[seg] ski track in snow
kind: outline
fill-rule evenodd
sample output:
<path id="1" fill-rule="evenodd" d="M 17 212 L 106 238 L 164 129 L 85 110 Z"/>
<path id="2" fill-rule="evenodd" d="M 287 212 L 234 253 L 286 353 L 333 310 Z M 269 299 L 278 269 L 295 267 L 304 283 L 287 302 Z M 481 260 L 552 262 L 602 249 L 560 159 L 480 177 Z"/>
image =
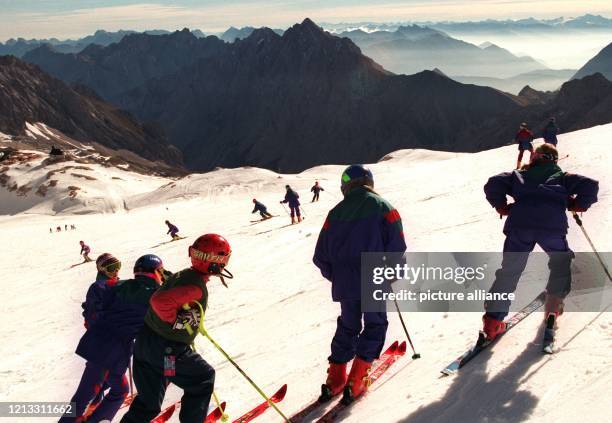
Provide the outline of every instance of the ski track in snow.
<path id="1" fill-rule="evenodd" d="M 188 267 L 187 247 L 200 233 L 215 232 L 224 235 L 234 248 L 229 268 L 235 275 L 227 290 L 215 279 L 209 284 L 210 300 L 206 321 L 210 333 L 269 394 L 288 382 L 288 394 L 279 407 L 289 415 L 316 397 L 326 374 L 327 358 L 339 307 L 330 300 L 330 287 L 311 262 L 317 236 L 326 214 L 341 197 L 338 187 L 342 166 L 320 166 L 296 175 L 282 175 L 256 168 L 225 169 L 177 180 L 145 177 L 125 171 L 88 165 L 98 181 L 77 180 L 83 191 L 71 214 L 57 215 L 53 211 L 62 194 L 52 190 L 46 198 L 32 197 L 18 214 L 0 216 L 2 243 L 3 295 L 8 299 L 0 311 L 4 337 L 0 349 L 0 401 L 68 401 L 76 388 L 85 362 L 73 353 L 83 330 L 80 304 L 95 275 L 94 263 L 68 268 L 80 261 L 78 241 L 84 239 L 92 248 L 92 257 L 110 251 L 124 262 L 120 276 L 128 278 L 135 259 L 145 253 L 159 254 L 170 271 Z M 612 382 L 612 318 L 610 313 L 569 313 L 561 318 L 555 356 L 543 356 L 539 350 L 542 315 L 537 311 L 453 377 L 439 378 L 439 370 L 474 342 L 482 321 L 480 313 L 406 313 L 404 317 L 421 358 L 413 363 L 407 353 L 364 399 L 342 415 L 346 422 L 538 422 L 609 421 L 609 407 L 605 406 Z M 462 154 L 412 150 L 399 151 L 373 166 L 377 190 L 397 207 L 403 219 L 409 251 L 500 251 L 503 242 L 502 221 L 485 201 L 482 188 L 488 177 L 511 167 L 516 157 L 515 145 L 474 154 Z M 582 217 L 586 228 L 601 252 L 612 249 L 611 220 L 611 124 L 560 136 L 560 150 L 571 157 L 559 163 L 564 170 L 596 177 L 600 182 L 600 201 Z M 228 413 L 235 418 L 260 401 L 258 395 L 205 339 L 197 338 L 197 349 L 217 370 L 217 394 L 228 403 Z M 283 227 L 290 222 L 278 201 L 282 199 L 287 182 L 301 194 L 307 219 L 298 225 Z M 280 216 L 250 227 L 253 196 Z M 591 250 L 576 224 L 570 221 L 569 243 L 576 252 Z M 176 223 L 186 239 L 153 247 L 167 240 L 164 219 Z M 403 331 L 396 315 L 390 314 L 388 340 L 403 339 Z M 310 187 L 318 179 L 325 189 L 318 203 L 310 203 Z M 78 230 L 49 234 L 49 227 L 74 223 Z M 18 179 L 39 178 L 26 168 L 8 173 Z M 277 422 L 281 419 L 270 409 L 256 421 Z M 170 387 L 163 407 L 181 396 L 176 388 Z M 0 188 L 2 203 L 17 198 Z M 69 184 L 69 175 L 58 175 L 61 183 Z M 18 420 L 37 422 L 57 420 L 37 418 Z M 107 214 L 91 214 L 98 207 Z"/>

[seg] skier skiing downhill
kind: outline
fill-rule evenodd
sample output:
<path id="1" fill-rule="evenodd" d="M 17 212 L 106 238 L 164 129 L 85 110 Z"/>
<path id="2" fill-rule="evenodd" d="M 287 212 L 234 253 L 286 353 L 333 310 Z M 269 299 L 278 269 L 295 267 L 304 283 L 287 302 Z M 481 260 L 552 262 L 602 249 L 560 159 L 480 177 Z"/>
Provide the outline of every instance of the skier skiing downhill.
<path id="1" fill-rule="evenodd" d="M 168 227 L 167 235 L 168 234 L 170 234 L 172 238 L 172 240 L 176 240 L 179 239 L 178 235 L 179 229 L 174 225 L 167 220 L 166 219 L 165 223 Z"/>
<path id="2" fill-rule="evenodd" d="M 548 124 L 545 127 L 543 131 L 543 138 L 545 142 L 556 146 L 558 142 L 557 137 L 559 133 L 559 129 L 556 124 L 556 120 L 554 117 L 550 117 Z"/>
<path id="3" fill-rule="evenodd" d="M 531 160 L 531 156 L 534 152 L 532 143 L 534 136 L 532 132 L 527 128 L 527 123 L 521 123 L 519 130 L 515 137 L 515 141 L 518 145 L 519 154 L 518 155 L 516 169 L 520 169 L 522 162 L 524 151 L 526 150 L 530 152 L 530 162 Z"/>
<path id="4" fill-rule="evenodd" d="M 373 360 L 379 357 L 385 340 L 388 323 L 385 312 L 361 312 L 360 263 L 362 252 L 404 252 L 406 248 L 400 215 L 389 203 L 373 190 L 374 184 L 372 172 L 361 165 L 351 165 L 344 170 L 341 179 L 341 191 L 345 198 L 329 212 L 318 239 L 313 259 L 314 264 L 320 269 L 322 275 L 332 283 L 332 300 L 340 303 L 341 313 L 337 321 L 337 328 L 332 341 L 327 380 L 322 387 L 322 394 L 319 401 L 323 402 L 345 391 L 343 401 L 348 403 L 365 391 L 368 384 L 368 376 Z M 354 359 L 352 367 L 347 377 L 347 363 Z"/>
<path id="5" fill-rule="evenodd" d="M 225 285 L 223 278 L 233 277 L 226 269 L 231 253 L 230 245 L 221 235 L 207 234 L 199 237 L 188 250 L 192 266 L 169 277 L 161 288 L 151 297 L 150 306 L 145 318 L 145 325 L 137 336 L 134 348 L 134 379 L 138 392 L 128 411 L 122 418 L 123 423 L 131 422 L 136 423 L 148 422 L 160 412 L 166 389 L 167 383 L 173 383 L 184 391 L 179 418 L 182 423 L 203 423 L 214 387 L 215 371 L 191 346 L 198 332 L 199 321 L 205 317 L 200 315 L 200 305 L 205 311 L 208 298 L 207 284 L 211 276 L 218 276 Z M 187 331 L 186 326 L 190 326 L 194 330 Z M 186 310 L 184 305 L 191 305 Z"/>
<path id="6" fill-rule="evenodd" d="M 281 204 L 288 203 L 290 209 L 291 223 L 294 224 L 296 223 L 295 216 L 297 216 L 297 221 L 298 223 L 302 221 L 301 213 L 300 208 L 299 195 L 288 185 L 286 185 L 286 192 L 284 200 L 280 202 Z"/>
<path id="7" fill-rule="evenodd" d="M 88 262 L 92 261 L 90 257 L 89 258 L 89 254 L 91 251 L 90 247 L 84 243 L 85 242 L 81 240 L 79 243 L 81 247 L 80 255 L 82 255 L 84 259 L 84 262 Z"/>
<path id="8" fill-rule="evenodd" d="M 320 191 L 324 191 L 324 189 L 320 186 L 318 181 L 316 181 L 314 186 L 313 187 L 312 186 L 310 191 L 313 192 L 313 197 L 311 202 L 314 202 L 319 200 Z"/>
<path id="9" fill-rule="evenodd" d="M 110 287 L 114 286 L 118 280 L 118 274 L 121 267 L 121 262 L 110 253 L 105 253 L 96 258 L 96 263 L 97 273 L 95 282 L 91 284 L 87 292 L 85 302 L 82 303 L 84 322 L 85 329 L 89 327 L 94 323 L 97 318 L 99 311 L 102 310 L 104 292 Z"/>
<path id="10" fill-rule="evenodd" d="M 253 199 L 254 207 L 252 211 L 252 214 L 258 212 L 259 212 L 261 217 L 263 221 L 264 220 L 274 217 L 267 211 L 267 207 L 262 203 L 258 201 L 255 198 Z"/>
<path id="11" fill-rule="evenodd" d="M 75 353 L 87 361 L 78 388 L 71 401 L 75 403 L 76 416 L 82 416 L 88 403 L 101 394 L 105 387 L 110 387 L 110 391 L 106 394 L 86 421 L 90 422 L 111 421 L 119 409 L 128 393 L 128 382 L 125 376 L 132 354 L 134 339 L 144 324 L 144 318 L 149 306 L 149 299 L 169 274 L 163 267 L 163 261 L 157 256 L 148 254 L 139 258 L 134 265 L 134 279 L 120 281 L 114 286 L 103 292 L 103 311 L 98 318 L 90 323 L 88 329 L 79 342 Z M 62 417 L 60 423 L 84 421 L 79 417 Z"/>
<path id="12" fill-rule="evenodd" d="M 573 253 L 570 249 L 566 238 L 568 225 L 566 210 L 577 212 L 584 212 L 597 201 L 598 181 L 580 175 L 564 173 L 557 164 L 558 158 L 557 148 L 550 144 L 544 144 L 535 149 L 530 165 L 523 170 L 503 173 L 490 178 L 484 187 L 486 199 L 497 211 L 500 215 L 508 216 L 503 229 L 506 238 L 503 248 L 504 254 L 501 268 L 496 271 L 496 278 L 489 292 L 496 293 L 510 293 L 515 291 L 519 279 L 526 265 L 529 254 L 537 243 L 549 256 L 549 267 L 551 271 L 546 289 L 545 316 L 547 324 L 545 339 L 551 336 L 550 330 L 563 310 L 563 302 L 571 288 L 571 275 L 570 268 Z M 483 332 L 487 340 L 493 340 L 507 328 L 504 319 L 508 313 L 510 301 L 492 301 L 485 304 L 486 313 L 483 317 Z M 514 198 L 514 203 L 508 204 L 506 196 Z"/>

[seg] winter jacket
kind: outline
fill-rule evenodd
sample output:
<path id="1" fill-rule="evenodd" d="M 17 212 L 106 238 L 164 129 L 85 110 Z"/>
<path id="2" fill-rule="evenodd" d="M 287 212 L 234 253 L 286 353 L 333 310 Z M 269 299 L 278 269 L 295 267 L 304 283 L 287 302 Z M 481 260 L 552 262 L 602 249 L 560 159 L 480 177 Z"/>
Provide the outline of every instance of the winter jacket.
<path id="1" fill-rule="evenodd" d="M 288 189 L 286 193 L 285 197 L 282 203 L 288 203 L 291 208 L 300 207 L 299 196 L 296 192 L 291 189 Z"/>
<path id="2" fill-rule="evenodd" d="M 117 282 L 117 278 L 110 278 L 102 272 L 98 272 L 95 282 L 91 284 L 86 294 L 86 299 L 81 305 L 83 310 L 82 314 L 85 321 L 85 327 L 89 329 L 98 317 L 98 312 L 102 309 L 104 292 L 110 287 L 114 286 Z"/>
<path id="3" fill-rule="evenodd" d="M 150 301 L 150 308 L 145 318 L 145 322 L 149 328 L 165 339 L 176 342 L 191 344 L 197 335 L 197 327 L 191 335 L 184 329 L 173 329 L 177 316 L 182 311 L 182 307 L 185 303 L 199 302 L 203 310 L 206 310 L 208 294 L 206 284 L 208 277 L 192 268 L 188 268 L 176 273 L 166 280 L 164 284 L 153 296 Z M 194 307 L 199 315 L 199 308 Z"/>
<path id="4" fill-rule="evenodd" d="M 168 229 L 167 235 L 173 232 L 179 232 L 179 229 L 174 225 L 170 223 L 167 223 Z"/>
<path id="5" fill-rule="evenodd" d="M 341 202 L 334 207 L 329 213 L 318 238 L 313 259 L 314 264 L 319 268 L 323 276 L 332 282 L 332 297 L 334 301 L 357 300 L 361 299 L 361 252 L 405 252 L 406 248 L 400 215 L 388 202 L 371 190 L 365 187 L 357 187 L 350 191 Z"/>
<path id="6" fill-rule="evenodd" d="M 545 142 L 550 143 L 554 145 L 556 145 L 558 141 L 557 138 L 557 134 L 559 133 L 559 129 L 555 123 L 550 122 L 544 129 L 543 134 L 543 138 Z"/>
<path id="7" fill-rule="evenodd" d="M 90 247 L 84 244 L 83 244 L 80 252 L 81 256 L 83 253 L 89 254 L 91 250 L 90 251 Z"/>
<path id="8" fill-rule="evenodd" d="M 316 194 L 317 193 L 321 192 L 319 191 L 324 191 L 324 189 L 319 185 L 314 185 L 311 189 L 310 191 Z"/>
<path id="9" fill-rule="evenodd" d="M 255 201 L 254 206 L 252 213 L 260 212 L 262 213 L 266 213 L 267 211 L 267 207 L 263 204 L 258 201 Z"/>
<path id="10" fill-rule="evenodd" d="M 159 286 L 154 279 L 144 276 L 137 276 L 133 279 L 121 281 L 104 292 L 102 299 L 102 307 L 98 313 L 98 317 L 89 327 L 77 346 L 76 353 L 88 361 L 109 369 L 123 369 L 127 368 L 132 352 L 134 339 L 144 324 L 145 315 L 149 307 L 149 300 Z"/>
<path id="11" fill-rule="evenodd" d="M 532 141 L 534 137 L 534 134 L 529 130 L 525 128 L 521 128 L 515 137 L 515 142 L 519 144 L 519 147 L 524 147 L 522 148 L 530 147 Z"/>
<path id="12" fill-rule="evenodd" d="M 495 208 L 505 207 L 507 203 L 506 195 L 512 197 L 514 201 L 510 208 L 509 214 L 504 227 L 504 234 L 516 229 L 533 229 L 547 231 L 552 234 L 561 235 L 567 234 L 568 223 L 566 212 L 569 197 L 576 195 L 575 204 L 587 210 L 593 203 L 597 202 L 598 186 L 598 181 L 580 175 L 564 173 L 555 163 L 549 163 L 534 164 L 525 170 L 517 170 L 500 174 L 490 178 L 484 187 L 484 192 L 489 203 Z"/>

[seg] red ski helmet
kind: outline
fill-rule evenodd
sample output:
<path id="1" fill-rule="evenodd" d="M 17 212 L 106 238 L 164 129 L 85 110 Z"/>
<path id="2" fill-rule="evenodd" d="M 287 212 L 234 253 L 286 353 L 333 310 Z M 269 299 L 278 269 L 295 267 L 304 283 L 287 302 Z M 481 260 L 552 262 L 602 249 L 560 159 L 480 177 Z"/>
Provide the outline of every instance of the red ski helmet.
<path id="1" fill-rule="evenodd" d="M 252 201 L 253 203 L 257 203 L 255 202 L 257 201 L 254 197 Z"/>
<path id="2" fill-rule="evenodd" d="M 231 248 L 227 240 L 222 236 L 215 234 L 205 234 L 196 239 L 192 246 L 190 246 L 188 251 L 192 263 L 192 267 L 200 272 L 208 274 L 220 274 L 228 263 L 231 255 Z"/>

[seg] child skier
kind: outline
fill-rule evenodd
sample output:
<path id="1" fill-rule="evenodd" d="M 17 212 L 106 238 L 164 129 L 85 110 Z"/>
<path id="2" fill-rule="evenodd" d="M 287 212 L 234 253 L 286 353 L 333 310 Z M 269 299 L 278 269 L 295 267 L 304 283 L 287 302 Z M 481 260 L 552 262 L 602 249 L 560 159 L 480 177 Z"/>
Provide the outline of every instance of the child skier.
<path id="1" fill-rule="evenodd" d="M 118 280 L 118 273 L 121 267 L 121 262 L 110 253 L 104 253 L 97 258 L 96 263 L 97 273 L 95 282 L 91 284 L 87 292 L 85 302 L 82 303 L 84 322 L 85 329 L 89 327 L 96 321 L 99 312 L 102 308 L 102 303 L 104 292 L 110 287 L 114 286 Z"/>
<path id="2" fill-rule="evenodd" d="M 147 423 L 160 412 L 167 384 L 171 382 L 184 390 L 179 418 L 182 423 L 203 423 L 214 387 L 215 371 L 191 346 L 198 332 L 199 321 L 205 317 L 200 315 L 200 308 L 196 302 L 205 310 L 208 297 L 207 284 L 211 276 L 225 277 L 232 278 L 231 274 L 225 269 L 231 254 L 229 243 L 221 236 L 214 234 L 207 234 L 198 238 L 188 250 L 192 266 L 171 276 L 150 300 L 150 308 L 145 318 L 145 325 L 137 337 L 134 349 L 134 380 L 139 393 L 120 422 Z M 185 329 L 186 325 L 192 326 L 191 334 Z M 183 309 L 185 304 L 193 305 L 187 310 Z"/>
<path id="3" fill-rule="evenodd" d="M 167 235 L 168 234 L 170 234 L 172 238 L 172 240 L 178 240 L 179 238 L 178 234 L 179 230 L 178 228 L 167 220 L 166 219 L 165 223 L 168 227 Z"/>
<path id="4" fill-rule="evenodd" d="M 543 138 L 545 142 L 556 146 L 558 142 L 557 137 L 559 130 L 558 126 L 556 125 L 556 121 L 554 117 L 551 117 L 548 123 L 543 131 Z"/>
<path id="5" fill-rule="evenodd" d="M 319 197 L 320 191 L 324 191 L 324 189 L 320 186 L 318 181 L 316 181 L 314 186 L 312 187 L 311 188 L 311 192 L 313 192 L 313 197 L 311 202 L 314 202 L 319 200 Z"/>
<path id="6" fill-rule="evenodd" d="M 294 224 L 296 223 L 295 216 L 297 216 L 297 221 L 298 223 L 302 221 L 301 213 L 300 208 L 299 195 L 288 185 L 286 185 L 286 192 L 284 200 L 280 202 L 281 204 L 288 203 L 290 209 L 291 223 Z"/>
<path id="7" fill-rule="evenodd" d="M 91 251 L 90 247 L 84 243 L 84 241 L 80 240 L 82 241 L 79 241 L 81 248 L 80 255 L 82 255 L 84 259 L 84 262 L 88 262 L 92 261 L 90 257 L 89 258 L 89 254 Z M 61 227 L 58 227 L 59 231 L 61 231 Z"/>
<path id="8" fill-rule="evenodd" d="M 264 204 L 260 202 L 255 199 L 253 199 L 254 207 L 252 211 L 252 214 L 258 212 L 259 212 L 261 217 L 263 221 L 264 220 L 274 217 L 267 211 L 267 207 Z"/>
<path id="9" fill-rule="evenodd" d="M 134 267 L 134 279 L 117 282 L 117 285 L 106 290 L 103 295 L 103 311 L 97 319 L 90 323 L 88 329 L 77 346 L 76 353 L 87 361 L 85 369 L 76 392 L 71 400 L 75 405 L 76 416 L 82 416 L 88 404 L 108 385 L 110 390 L 87 419 L 88 422 L 111 421 L 119 409 L 128 393 L 128 384 L 125 374 L 131 358 L 134 339 L 144 324 L 144 318 L 149 306 L 149 299 L 164 280 L 167 275 L 161 259 L 154 255 L 144 255 L 137 260 Z M 59 423 L 80 421 L 74 418 L 63 417 Z"/>
<path id="10" fill-rule="evenodd" d="M 531 156 L 534 152 L 532 143 L 534 136 L 532 132 L 527 128 L 527 123 L 521 123 L 519 130 L 515 137 L 515 141 L 518 145 L 519 154 L 518 155 L 516 169 L 520 169 L 523 157 L 524 151 L 526 150 L 530 152 L 530 162 L 531 160 Z"/>
<path id="11" fill-rule="evenodd" d="M 325 278 L 332 282 L 332 301 L 340 302 L 341 313 L 337 321 L 337 328 L 331 344 L 331 352 L 327 379 L 322 388 L 321 403 L 344 391 L 343 401 L 349 402 L 363 393 L 367 389 L 369 372 L 373 360 L 379 357 L 385 340 L 388 323 L 385 312 L 361 312 L 360 266 L 361 252 L 404 252 L 406 248 L 400 215 L 389 203 L 373 190 L 374 185 L 373 176 L 370 170 L 361 165 L 351 165 L 343 172 L 341 180 L 341 190 L 345 198 L 330 211 L 320 233 L 316 246 L 313 261 Z M 354 358 L 352 366 L 347 378 L 347 363 Z"/>
<path id="12" fill-rule="evenodd" d="M 558 152 L 552 144 L 543 144 L 535 150 L 530 165 L 524 170 L 503 173 L 490 178 L 484 187 L 486 199 L 497 211 L 500 215 L 508 216 L 503 229 L 506 238 L 503 249 L 504 253 L 501 269 L 496 272 L 496 278 L 491 288 L 491 293 L 510 293 L 514 291 L 527 262 L 530 253 L 537 243 L 549 256 L 550 277 L 546 288 L 547 294 L 545 308 L 545 316 L 547 323 L 545 338 L 552 336 L 550 331 L 563 309 L 563 302 L 571 288 L 571 276 L 570 267 L 573 254 L 566 239 L 568 224 L 565 210 L 584 212 L 597 201 L 598 181 L 575 174 L 564 173 L 557 164 Z M 504 319 L 508 313 L 510 301 L 492 301 L 485 304 L 486 313 L 483 317 L 483 334 L 487 340 L 493 340 L 507 328 Z M 512 204 L 507 204 L 507 196 L 511 196 L 514 200 Z"/>

